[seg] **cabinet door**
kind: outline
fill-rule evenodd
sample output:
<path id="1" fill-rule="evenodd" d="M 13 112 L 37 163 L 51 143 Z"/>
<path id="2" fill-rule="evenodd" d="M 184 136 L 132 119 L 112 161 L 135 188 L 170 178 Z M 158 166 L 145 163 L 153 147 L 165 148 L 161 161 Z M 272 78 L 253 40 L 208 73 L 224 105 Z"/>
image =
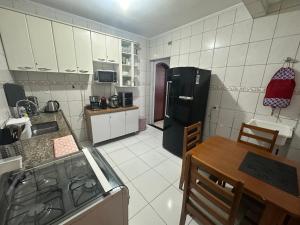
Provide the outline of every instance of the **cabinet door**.
<path id="1" fill-rule="evenodd" d="M 91 116 L 91 122 L 92 134 L 93 144 L 107 140 L 111 139 L 110 138 L 110 123 L 109 114 L 105 114 L 101 115 Z"/>
<path id="2" fill-rule="evenodd" d="M 31 46 L 27 27 L 26 18 L 24 14 L 19 13 L 4 9 L 0 9 L 0 31 L 3 44 L 5 51 L 6 57 L 8 64 L 10 70 L 20 70 L 35 71 L 35 65 Z"/>
<path id="3" fill-rule="evenodd" d="M 70 73 L 77 73 L 77 69 L 75 51 L 74 40 L 73 35 L 73 31 L 72 27 L 64 24 L 53 22 L 52 22 L 54 38 L 58 65 L 59 72 Z"/>
<path id="4" fill-rule="evenodd" d="M 31 43 L 37 71 L 41 71 L 58 72 L 56 56 L 54 43 L 53 36 L 51 21 L 31 16 L 26 16 Z"/>
<path id="5" fill-rule="evenodd" d="M 133 133 L 133 132 L 137 132 L 139 128 L 139 112 L 137 108 L 136 110 L 132 110 L 126 111 L 126 134 Z"/>
<path id="6" fill-rule="evenodd" d="M 114 138 L 125 135 L 125 112 L 118 112 L 114 113 L 111 113 L 110 116 L 110 137 L 113 138 Z"/>
<path id="7" fill-rule="evenodd" d="M 90 31 L 78 28 L 73 27 L 75 45 L 75 49 L 77 62 L 77 68 L 79 73 L 88 74 L 92 74 L 93 72 L 92 56 L 91 41 Z"/>
<path id="8" fill-rule="evenodd" d="M 95 61 L 106 62 L 107 57 L 106 52 L 106 46 L 105 35 L 93 32 L 91 32 L 92 47 L 93 59 Z"/>
<path id="9" fill-rule="evenodd" d="M 107 56 L 107 62 L 115 63 L 119 63 L 120 51 L 119 45 L 120 47 L 120 39 L 114 37 L 106 36 L 106 40 Z"/>

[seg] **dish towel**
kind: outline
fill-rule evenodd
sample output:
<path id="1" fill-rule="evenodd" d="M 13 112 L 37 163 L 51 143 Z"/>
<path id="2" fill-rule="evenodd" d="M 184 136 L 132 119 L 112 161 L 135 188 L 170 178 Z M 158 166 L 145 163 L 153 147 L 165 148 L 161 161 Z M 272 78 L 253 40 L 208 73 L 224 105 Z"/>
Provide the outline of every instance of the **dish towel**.
<path id="1" fill-rule="evenodd" d="M 265 97 L 263 101 L 263 105 L 266 106 L 271 106 L 273 110 L 277 108 L 285 108 L 290 104 L 294 89 L 296 85 L 295 80 L 295 72 L 292 68 L 288 67 L 282 67 L 275 73 L 267 87 Z"/>
<path id="2" fill-rule="evenodd" d="M 79 151 L 75 141 L 72 135 L 68 135 L 63 137 L 54 139 L 54 156 L 55 158 L 59 158 L 70 154 L 75 152 Z"/>

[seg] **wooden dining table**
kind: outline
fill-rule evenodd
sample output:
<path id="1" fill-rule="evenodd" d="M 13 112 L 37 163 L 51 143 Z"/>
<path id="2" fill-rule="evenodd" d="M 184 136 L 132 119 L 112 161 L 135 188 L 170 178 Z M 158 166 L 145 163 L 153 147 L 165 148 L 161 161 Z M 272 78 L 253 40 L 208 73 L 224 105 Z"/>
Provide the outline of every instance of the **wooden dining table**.
<path id="1" fill-rule="evenodd" d="M 200 160 L 204 161 L 208 164 L 229 176 L 241 181 L 244 183 L 244 193 L 265 203 L 265 208 L 259 223 L 259 225 L 281 225 L 284 219 L 287 214 L 296 217 L 300 218 L 300 197 L 295 196 L 256 178 L 238 169 L 249 151 L 267 158 L 272 159 L 287 164 L 296 168 L 297 169 L 298 187 L 300 189 L 300 163 L 295 162 L 282 157 L 273 155 L 267 152 L 265 152 L 257 148 L 225 138 L 218 136 L 214 136 L 207 139 L 187 153 Z"/>

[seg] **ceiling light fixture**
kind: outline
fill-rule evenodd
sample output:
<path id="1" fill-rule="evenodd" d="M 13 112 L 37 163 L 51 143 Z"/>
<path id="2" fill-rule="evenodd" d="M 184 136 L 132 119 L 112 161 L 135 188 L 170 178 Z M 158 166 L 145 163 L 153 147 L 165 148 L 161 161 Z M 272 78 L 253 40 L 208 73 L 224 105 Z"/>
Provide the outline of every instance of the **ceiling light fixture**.
<path id="1" fill-rule="evenodd" d="M 119 0 L 121 8 L 124 10 L 127 10 L 129 7 L 129 0 Z"/>

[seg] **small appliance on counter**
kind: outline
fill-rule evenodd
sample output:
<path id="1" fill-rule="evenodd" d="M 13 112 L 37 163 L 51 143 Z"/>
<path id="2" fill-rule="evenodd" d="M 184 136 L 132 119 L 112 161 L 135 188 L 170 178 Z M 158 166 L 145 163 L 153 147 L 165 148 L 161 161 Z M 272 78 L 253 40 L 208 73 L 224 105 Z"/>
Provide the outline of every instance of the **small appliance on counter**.
<path id="1" fill-rule="evenodd" d="M 133 93 L 131 92 L 118 92 L 118 96 L 119 104 L 121 107 L 129 107 L 133 106 Z"/>
<path id="2" fill-rule="evenodd" d="M 119 106 L 119 102 L 118 95 L 113 95 L 109 97 L 109 107 L 112 108 L 118 108 Z"/>
<path id="3" fill-rule="evenodd" d="M 47 113 L 57 112 L 59 110 L 60 106 L 59 102 L 55 100 L 51 100 L 47 102 L 46 106 L 44 111 Z"/>
<path id="4" fill-rule="evenodd" d="M 96 82 L 105 83 L 116 83 L 117 81 L 117 73 L 115 71 L 111 70 L 97 70 L 94 75 L 94 79 Z"/>
<path id="5" fill-rule="evenodd" d="M 107 106 L 107 101 L 106 97 L 102 96 L 100 100 L 100 108 L 103 109 L 107 109 L 108 105 Z"/>
<path id="6" fill-rule="evenodd" d="M 90 110 L 99 110 L 100 108 L 100 97 L 98 96 L 89 96 L 90 104 Z"/>

